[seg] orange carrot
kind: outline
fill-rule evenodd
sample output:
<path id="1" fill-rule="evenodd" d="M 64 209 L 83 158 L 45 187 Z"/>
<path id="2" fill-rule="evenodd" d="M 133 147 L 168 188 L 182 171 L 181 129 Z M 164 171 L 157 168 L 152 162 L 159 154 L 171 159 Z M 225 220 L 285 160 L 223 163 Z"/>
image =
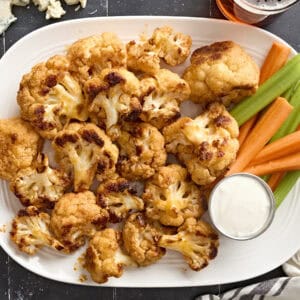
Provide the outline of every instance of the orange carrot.
<path id="1" fill-rule="evenodd" d="M 278 172 L 296 170 L 300 170 L 300 153 L 296 153 L 291 155 L 279 158 L 279 159 L 274 160 L 247 168 L 243 170 L 243 172 L 250 173 L 259 176 L 268 174 L 272 174 Z"/>
<path id="2" fill-rule="evenodd" d="M 265 146 L 259 153 L 250 163 L 251 166 L 254 165 L 263 163 L 267 161 L 276 159 L 285 156 L 289 155 L 298 151 L 300 152 L 300 131 L 295 131 L 297 132 L 292 133 Z"/>
<path id="3" fill-rule="evenodd" d="M 272 190 L 273 191 L 276 189 L 279 184 L 281 180 L 285 175 L 287 173 L 283 172 L 278 172 L 273 174 L 272 174 L 267 183 L 268 183 L 269 186 Z"/>
<path id="4" fill-rule="evenodd" d="M 240 151 L 236 161 L 232 164 L 229 170 L 226 174 L 226 176 L 235 173 L 240 172 L 248 166 L 251 161 L 262 149 L 268 142 L 275 133 L 280 127 L 287 118 L 291 112 L 293 108 L 286 99 L 280 97 L 275 100 L 264 114 L 260 119 L 245 141 L 240 149 Z"/>
<path id="5" fill-rule="evenodd" d="M 252 129 L 257 120 L 258 116 L 257 114 L 256 114 L 242 125 L 239 130 L 239 136 L 238 138 L 240 146 L 243 144 L 247 137 L 249 133 Z"/>

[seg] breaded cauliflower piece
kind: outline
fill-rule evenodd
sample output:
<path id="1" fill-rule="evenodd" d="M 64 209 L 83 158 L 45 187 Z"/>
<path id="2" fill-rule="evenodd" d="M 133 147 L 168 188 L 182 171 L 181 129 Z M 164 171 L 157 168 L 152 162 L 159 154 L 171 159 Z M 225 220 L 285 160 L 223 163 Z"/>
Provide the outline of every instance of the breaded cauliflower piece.
<path id="1" fill-rule="evenodd" d="M 139 266 L 146 266 L 154 263 L 160 259 L 165 253 L 165 249 L 158 246 L 158 241 L 164 232 L 159 228 L 159 224 L 156 224 L 148 219 L 146 217 L 143 213 L 134 213 L 128 217 L 128 218 L 125 222 L 123 230 L 123 239 L 125 248 L 127 252 L 128 252 L 132 259 L 137 262 Z"/>
<path id="2" fill-rule="evenodd" d="M 105 227 L 108 221 L 109 216 L 106 210 L 97 205 L 96 200 L 96 195 L 89 191 L 78 193 L 68 193 L 62 196 L 56 204 L 52 212 L 50 225 L 51 229 L 55 235 L 65 246 L 70 251 L 74 251 L 85 243 L 85 237 L 91 237 L 97 232 L 95 231 Z"/>
<path id="3" fill-rule="evenodd" d="M 182 254 L 192 270 L 197 271 L 201 270 L 208 265 L 209 261 L 215 258 L 218 251 L 219 241 L 217 233 L 213 229 L 209 224 L 201 220 L 197 221 L 193 218 L 188 218 L 182 226 L 178 229 L 178 233 L 175 235 L 164 235 L 160 238 L 159 242 L 159 246 L 180 252 Z"/>
<path id="4" fill-rule="evenodd" d="M 92 77 L 99 75 L 103 69 L 107 68 L 126 67 L 126 50 L 124 45 L 115 33 L 105 32 L 100 35 L 91 36 L 78 40 L 71 45 L 68 49 L 67 56 L 70 61 L 70 67 L 72 72 L 74 72 L 82 84 L 87 80 Z"/>
<path id="5" fill-rule="evenodd" d="M 186 60 L 190 53 L 190 49 L 192 44 L 192 40 L 190 36 L 182 33 L 176 32 L 170 27 L 165 26 L 160 28 L 156 28 L 152 36 L 149 40 L 149 43 L 155 47 L 155 51 L 157 52 L 159 57 L 163 59 L 166 63 L 172 66 L 175 66 L 182 63 Z"/>
<path id="6" fill-rule="evenodd" d="M 52 143 L 53 147 L 56 152 L 57 161 L 62 167 L 65 170 L 74 177 L 74 191 L 80 191 L 87 190 L 91 185 L 96 174 L 99 181 L 111 176 L 115 173 L 115 166 L 118 160 L 118 149 L 111 141 L 104 131 L 92 123 L 71 123 L 57 135 Z"/>
<path id="7" fill-rule="evenodd" d="M 11 190 L 21 202 L 24 206 L 28 206 L 32 205 L 38 208 L 53 208 L 55 203 L 65 192 L 70 185 L 70 181 L 66 173 L 65 174 L 62 170 L 50 168 L 48 161 L 48 157 L 44 154 L 39 154 L 36 161 L 34 162 L 33 166 L 22 169 L 18 171 L 15 178 L 10 183 L 10 188 Z"/>
<path id="8" fill-rule="evenodd" d="M 158 129 L 147 123 L 125 123 L 118 128 L 118 133 L 115 133 L 116 137 L 116 142 L 119 146 L 120 152 L 119 160 L 117 165 L 117 169 L 121 176 L 130 180 L 142 180 L 153 176 L 157 169 L 165 164 L 167 156 L 164 146 L 164 139 L 162 135 L 158 130 Z"/>
<path id="9" fill-rule="evenodd" d="M 169 226 L 179 226 L 183 224 L 185 219 L 191 217 L 199 218 L 203 215 L 207 207 L 205 196 L 193 182 L 189 180 L 187 170 L 179 165 L 173 164 L 158 169 L 157 173 L 150 179 L 146 183 L 145 190 L 143 195 L 146 205 L 146 213 L 148 217 L 154 220 L 159 220 L 161 224 Z"/>
<path id="10" fill-rule="evenodd" d="M 226 41 L 222 42 L 217 42 L 211 45 L 202 47 L 195 50 L 191 57 L 191 65 L 185 71 L 183 77 L 188 83 L 191 89 L 191 98 L 194 102 L 203 104 L 215 101 L 221 102 L 225 105 L 238 102 L 247 96 L 254 94 L 258 86 L 259 78 L 259 68 L 253 59 L 237 44 L 231 41 Z"/>
<path id="11" fill-rule="evenodd" d="M 46 63 L 40 63 L 33 67 L 29 73 L 23 76 L 18 93 L 17 100 L 21 110 L 21 114 L 22 118 L 30 122 L 33 127 L 39 132 L 42 137 L 51 139 L 72 119 L 84 121 L 88 118 L 87 103 L 85 99 L 81 88 L 77 80 L 70 74 L 69 70 L 70 64 L 66 57 L 57 55 L 51 58 Z"/>
<path id="12" fill-rule="evenodd" d="M 84 266 L 88 271 L 94 281 L 98 283 L 102 283 L 107 282 L 109 277 L 116 277 L 118 278 L 122 276 L 124 266 L 135 266 L 135 264 L 130 257 L 123 252 L 121 248 L 121 233 L 111 228 L 108 228 L 103 230 L 96 233 L 90 241 L 84 257 Z"/>
<path id="13" fill-rule="evenodd" d="M 4 119 L 0 120 L 0 178 L 7 180 L 13 180 L 17 172 L 21 169 L 26 168 L 32 165 L 36 158 L 39 152 L 42 148 L 43 142 L 39 135 L 36 133 L 30 124 L 17 117 L 18 118 Z"/>
<path id="14" fill-rule="evenodd" d="M 223 104 L 213 103 L 196 118 L 194 120 L 190 118 L 186 117 L 180 119 L 174 123 L 164 128 L 164 134 L 167 151 L 176 155 L 186 166 L 194 182 L 200 185 L 205 185 L 210 183 L 225 172 L 227 167 L 235 160 L 239 145 L 238 139 L 239 131 L 238 125 L 234 118 L 229 114 Z"/>
<path id="15" fill-rule="evenodd" d="M 103 208 L 107 209 L 110 216 L 109 221 L 112 223 L 117 223 L 121 221 L 128 216 L 131 211 L 138 211 L 143 210 L 144 206 L 143 200 L 135 195 L 136 191 L 133 187 L 131 183 L 127 180 L 123 178 L 114 179 L 108 180 L 100 184 L 97 190 L 97 203 Z"/>
<path id="16" fill-rule="evenodd" d="M 129 121 L 137 121 L 142 109 L 139 99 L 140 93 L 140 84 L 138 78 L 132 73 L 123 68 L 117 69 L 104 69 L 99 76 L 92 79 L 86 82 L 85 89 L 87 95 L 91 102 L 88 110 L 92 113 L 93 121 L 97 123 L 101 128 L 105 128 L 108 132 L 112 126 L 117 124 L 120 120 Z"/>
<path id="17" fill-rule="evenodd" d="M 35 206 L 30 206 L 25 209 L 20 210 L 17 216 L 13 219 L 12 224 L 10 235 L 11 240 L 16 244 L 19 250 L 27 254 L 32 255 L 36 253 L 41 247 L 47 246 L 60 251 L 64 250 L 64 246 L 57 240 L 52 236 L 49 230 L 50 218 L 48 214 L 44 212 L 40 212 Z"/>
<path id="18" fill-rule="evenodd" d="M 190 94 L 190 89 L 187 83 L 176 74 L 166 69 L 161 69 L 151 77 L 147 77 L 141 80 L 141 96 L 143 107 L 141 118 L 143 121 L 147 122 L 160 129 L 167 125 L 168 125 L 180 117 L 180 103 L 185 100 L 187 100 Z"/>
<path id="19" fill-rule="evenodd" d="M 137 42 L 135 41 L 131 41 L 126 45 L 127 55 L 127 65 L 129 70 L 135 71 L 139 71 L 144 72 L 150 74 L 154 74 L 158 72 L 160 68 L 160 59 L 158 55 L 154 46 L 147 41 L 141 41 Z"/>

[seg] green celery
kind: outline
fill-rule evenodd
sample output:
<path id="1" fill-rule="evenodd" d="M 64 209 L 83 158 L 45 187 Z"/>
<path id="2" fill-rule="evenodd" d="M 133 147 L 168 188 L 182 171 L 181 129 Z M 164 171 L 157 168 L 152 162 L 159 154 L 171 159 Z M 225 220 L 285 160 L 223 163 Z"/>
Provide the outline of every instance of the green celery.
<path id="1" fill-rule="evenodd" d="M 297 181 L 300 176 L 300 170 L 298 170 L 296 171 L 288 172 L 281 181 L 276 189 L 275 188 L 274 194 L 276 207 L 278 207 L 282 202 L 288 194 Z"/>
<path id="2" fill-rule="evenodd" d="M 300 81 L 299 81 L 297 82 L 290 87 L 282 96 L 284 98 L 288 100 L 289 102 L 297 86 L 299 85 Z"/>
<path id="3" fill-rule="evenodd" d="M 266 182 L 269 180 L 270 176 L 271 175 L 264 175 L 259 177 Z"/>
<path id="4" fill-rule="evenodd" d="M 296 82 L 300 79 L 300 54 L 297 55 L 287 62 L 287 64 L 283 67 L 264 83 L 258 88 L 255 94 L 247 98 L 238 104 L 231 110 L 231 114 L 237 121 L 240 126 L 253 116 L 264 108 L 279 96 L 285 92 Z"/>

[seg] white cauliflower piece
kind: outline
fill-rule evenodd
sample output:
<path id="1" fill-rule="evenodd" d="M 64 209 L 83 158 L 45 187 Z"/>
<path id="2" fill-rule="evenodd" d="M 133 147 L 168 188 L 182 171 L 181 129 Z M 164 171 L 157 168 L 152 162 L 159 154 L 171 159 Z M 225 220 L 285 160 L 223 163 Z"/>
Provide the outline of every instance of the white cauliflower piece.
<path id="1" fill-rule="evenodd" d="M 50 0 L 47 9 L 46 14 L 46 18 L 47 20 L 51 18 L 56 19 L 58 19 L 62 17 L 66 12 L 61 5 L 61 2 L 57 0 Z"/>

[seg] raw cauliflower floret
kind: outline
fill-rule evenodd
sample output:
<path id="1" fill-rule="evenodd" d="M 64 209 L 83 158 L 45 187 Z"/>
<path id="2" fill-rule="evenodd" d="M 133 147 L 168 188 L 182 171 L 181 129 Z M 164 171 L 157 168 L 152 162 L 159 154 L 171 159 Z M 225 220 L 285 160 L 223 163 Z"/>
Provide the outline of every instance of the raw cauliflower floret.
<path id="1" fill-rule="evenodd" d="M 128 252 L 132 259 L 137 262 L 139 266 L 146 266 L 154 263 L 160 259 L 165 253 L 165 249 L 158 246 L 158 239 L 162 236 L 163 232 L 159 225 L 146 218 L 146 216 L 142 213 L 134 213 L 128 217 L 128 218 L 125 222 L 123 230 L 123 239 L 125 248 L 127 252 Z"/>
<path id="2" fill-rule="evenodd" d="M 107 281 L 109 277 L 116 277 L 118 278 L 122 276 L 124 266 L 135 266 L 135 264 L 130 257 L 125 254 L 121 249 L 122 243 L 121 237 L 121 233 L 111 228 L 108 228 L 103 230 L 96 233 L 90 241 L 84 257 L 84 266 L 88 271 L 95 282 L 99 283 L 103 283 Z"/>
<path id="3" fill-rule="evenodd" d="M 64 250 L 64 246 L 57 240 L 52 236 L 49 230 L 50 217 L 47 213 L 41 212 L 34 206 L 30 206 L 25 209 L 19 211 L 18 215 L 14 218 L 12 222 L 12 226 L 10 234 L 11 240 L 18 246 L 19 250 L 30 255 L 35 254 L 41 247 L 47 246 L 60 251 Z"/>
<path id="4" fill-rule="evenodd" d="M 135 195 L 136 191 L 131 183 L 127 180 L 123 178 L 114 179 L 108 180 L 100 184 L 97 190 L 97 203 L 108 211 L 110 216 L 110 222 L 117 223 L 121 221 L 128 216 L 131 211 L 138 211 L 143 210 L 144 206 L 143 200 Z"/>
<path id="5" fill-rule="evenodd" d="M 61 170 L 50 168 L 48 158 L 45 154 L 41 154 L 37 157 L 37 161 L 30 167 L 19 170 L 14 179 L 10 183 L 10 188 L 23 205 L 28 206 L 32 205 L 38 208 L 52 208 L 56 202 L 65 192 L 70 185 L 70 181 L 66 173 Z"/>
<path id="6" fill-rule="evenodd" d="M 226 41 L 222 42 L 217 42 L 211 45 L 202 47 L 195 50 L 191 57 L 191 65 L 185 71 L 183 77 L 188 83 L 191 89 L 191 100 L 197 103 L 204 103 L 216 101 L 221 102 L 225 105 L 238 102 L 247 96 L 254 94 L 258 86 L 259 78 L 259 68 L 253 59 L 237 44 L 231 41 Z"/>
<path id="7" fill-rule="evenodd" d="M 97 205 L 96 200 L 96 196 L 90 191 L 86 191 L 79 193 L 68 193 L 62 196 L 56 204 L 52 212 L 50 225 L 51 229 L 55 235 L 65 246 L 70 251 L 74 251 L 85 243 L 85 239 L 94 235 L 96 231 L 105 227 L 108 221 L 109 216 L 106 210 Z"/>
<path id="8" fill-rule="evenodd" d="M 192 44 L 192 40 L 190 36 L 182 33 L 176 32 L 170 27 L 166 26 L 159 28 L 155 29 L 152 36 L 148 42 L 155 47 L 155 51 L 157 52 L 159 57 L 163 59 L 168 65 L 174 66 L 182 63 L 186 60 L 190 53 L 190 49 Z"/>
<path id="9" fill-rule="evenodd" d="M 179 165 L 172 164 L 164 167 L 159 168 L 156 174 L 152 178 L 147 181 L 143 198 L 146 204 L 146 213 L 148 217 L 154 220 L 159 220 L 163 225 L 172 226 L 179 226 L 183 224 L 185 219 L 191 217 L 197 218 L 202 216 L 206 209 L 206 200 L 204 195 L 192 181 L 188 179 L 188 174 L 185 168 L 184 168 Z"/>
<path id="10" fill-rule="evenodd" d="M 87 190 L 91 185 L 96 174 L 99 181 L 111 176 L 115 173 L 115 168 L 118 158 L 118 149 L 111 141 L 104 131 L 92 123 L 71 123 L 56 136 L 52 144 L 54 149 L 56 152 L 57 160 L 66 171 L 74 177 L 74 191 L 80 191 Z"/>
<path id="11" fill-rule="evenodd" d="M 213 229 L 209 224 L 201 220 L 197 221 L 193 218 L 188 218 L 182 226 L 178 229 L 178 233 L 175 235 L 164 235 L 160 238 L 159 242 L 159 246 L 180 252 L 182 254 L 192 270 L 197 271 L 201 270 L 208 265 L 209 261 L 215 258 L 218 251 L 219 241 L 217 233 Z"/>
<path id="12" fill-rule="evenodd" d="M 73 43 L 68 49 L 67 56 L 71 64 L 71 69 L 76 75 L 82 84 L 88 79 L 100 74 L 103 69 L 107 68 L 126 67 L 126 50 L 124 45 L 117 36 L 115 33 L 105 32 L 99 35 L 90 36 L 79 40 Z"/>
<path id="13" fill-rule="evenodd" d="M 166 69 L 161 69 L 151 77 L 147 77 L 141 80 L 141 88 L 142 110 L 141 119 L 146 122 L 147 122 L 160 129 L 165 126 L 171 123 L 180 117 L 180 103 L 185 100 L 187 100 L 190 94 L 190 89 L 187 83 L 176 74 Z"/>
<path id="14" fill-rule="evenodd" d="M 237 138 L 239 133 L 238 125 L 234 118 L 229 114 L 223 105 L 215 102 L 209 105 L 209 107 L 200 114 L 197 118 L 193 119 L 186 117 L 180 119 L 174 123 L 164 128 L 164 134 L 167 152 L 175 154 L 186 166 L 194 182 L 200 185 L 205 185 L 210 183 L 223 174 L 231 163 L 235 160 L 237 152 L 239 148 L 239 143 Z"/>
<path id="15" fill-rule="evenodd" d="M 117 69 L 104 69 L 99 76 L 92 79 L 86 82 L 85 89 L 87 95 L 91 102 L 89 110 L 92 114 L 93 121 L 98 124 L 101 128 L 105 128 L 107 131 L 121 120 L 128 121 L 137 121 L 142 109 L 139 99 L 140 93 L 140 84 L 138 78 L 132 73 L 123 68 Z"/>
<path id="16" fill-rule="evenodd" d="M 118 133 L 116 133 L 116 141 L 120 150 L 120 154 L 117 169 L 121 176 L 130 180 L 142 180 L 153 176 L 157 169 L 165 164 L 167 156 L 164 146 L 164 139 L 162 135 L 158 130 L 158 129 L 147 123 L 125 123 L 120 127 L 118 129 Z"/>
<path id="17" fill-rule="evenodd" d="M 33 67 L 29 73 L 23 76 L 18 93 L 17 100 L 21 110 L 21 114 L 22 118 L 30 122 L 33 127 L 39 132 L 42 137 L 51 139 L 72 119 L 84 121 L 88 118 L 87 104 L 80 86 L 77 80 L 70 74 L 69 70 L 70 64 L 66 57 L 57 55 L 51 58 L 45 63 L 40 63 Z"/>
<path id="18" fill-rule="evenodd" d="M 20 169 L 29 167 L 36 160 L 38 153 L 42 148 L 43 142 L 39 135 L 35 132 L 32 126 L 28 123 L 17 117 L 18 118 L 4 119 L 0 120 L 0 178 L 7 180 L 13 180 L 16 174 Z"/>

